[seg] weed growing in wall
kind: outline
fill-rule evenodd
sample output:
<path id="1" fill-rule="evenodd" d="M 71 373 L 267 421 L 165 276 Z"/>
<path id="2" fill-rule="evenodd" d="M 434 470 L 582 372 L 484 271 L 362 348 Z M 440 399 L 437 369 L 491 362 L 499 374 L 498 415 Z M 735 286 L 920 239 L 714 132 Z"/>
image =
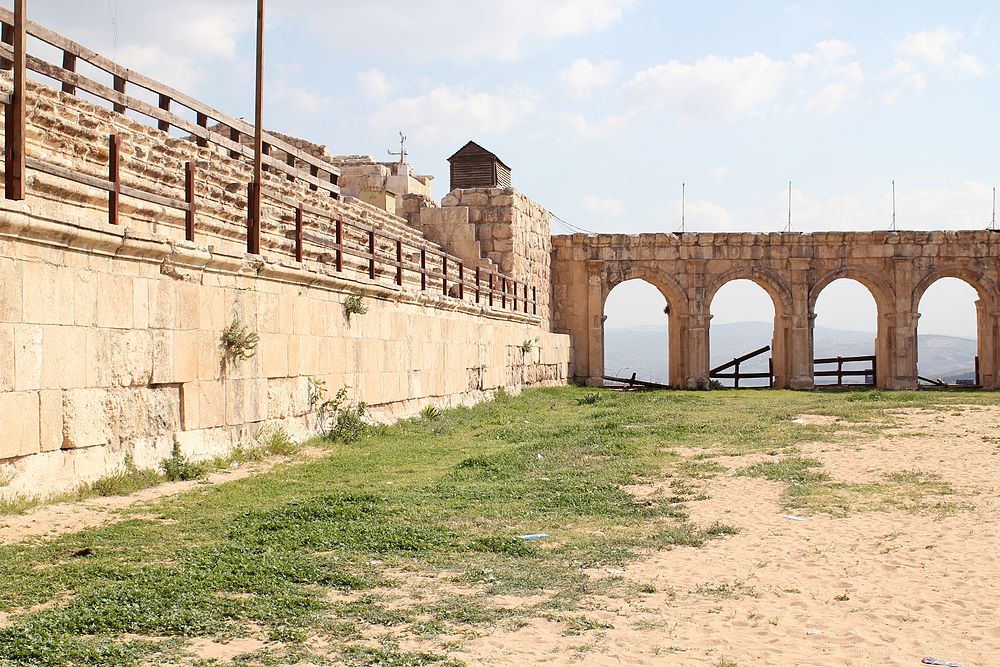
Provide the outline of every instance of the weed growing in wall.
<path id="1" fill-rule="evenodd" d="M 260 336 L 255 332 L 249 330 L 246 325 L 241 324 L 238 318 L 234 317 L 229 327 L 223 331 L 222 338 L 228 360 L 235 364 L 242 360 L 248 359 L 254 356 L 256 348 L 260 341 Z"/>
<path id="2" fill-rule="evenodd" d="M 346 298 L 344 306 L 346 316 L 349 322 L 352 314 L 363 315 L 368 312 L 368 307 L 363 302 L 364 292 L 358 292 Z"/>

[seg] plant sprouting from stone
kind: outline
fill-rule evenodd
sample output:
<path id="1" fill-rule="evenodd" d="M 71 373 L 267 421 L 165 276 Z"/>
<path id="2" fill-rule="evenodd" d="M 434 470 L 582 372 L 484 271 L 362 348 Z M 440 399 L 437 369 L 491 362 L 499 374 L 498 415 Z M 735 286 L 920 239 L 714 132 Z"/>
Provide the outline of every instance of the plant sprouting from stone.
<path id="1" fill-rule="evenodd" d="M 235 364 L 242 360 L 248 359 L 254 356 L 256 348 L 260 341 L 260 336 L 255 332 L 249 330 L 247 326 L 241 323 L 238 317 L 234 317 L 229 327 L 224 331 L 222 336 L 227 358 Z"/>
<path id="2" fill-rule="evenodd" d="M 351 314 L 363 315 L 368 312 L 368 307 L 363 302 L 364 292 L 357 292 L 348 297 L 345 301 L 344 304 L 345 313 L 349 322 Z"/>

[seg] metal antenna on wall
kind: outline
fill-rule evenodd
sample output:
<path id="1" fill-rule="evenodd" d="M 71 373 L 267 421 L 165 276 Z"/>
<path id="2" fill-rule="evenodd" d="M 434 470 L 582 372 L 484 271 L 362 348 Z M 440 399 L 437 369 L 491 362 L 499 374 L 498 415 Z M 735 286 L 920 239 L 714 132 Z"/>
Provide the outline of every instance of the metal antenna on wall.
<path id="1" fill-rule="evenodd" d="M 408 151 L 406 151 L 404 145 L 407 138 L 400 130 L 399 134 L 400 138 L 400 152 L 387 151 L 389 155 L 394 156 L 399 156 L 400 158 L 399 164 L 405 164 L 405 158 L 408 154 Z"/>
<path id="2" fill-rule="evenodd" d="M 685 183 L 682 183 L 682 220 L 679 232 L 683 233 L 687 231 L 685 221 Z"/>
<path id="3" fill-rule="evenodd" d="M 990 225 L 988 229 L 993 231 L 997 231 L 996 222 L 996 186 L 993 189 L 993 212 L 992 219 Z"/>
<path id="4" fill-rule="evenodd" d="M 895 201 L 894 180 L 892 182 L 892 220 L 890 229 L 893 231 L 897 231 L 896 224 L 895 205 Z"/>
<path id="5" fill-rule="evenodd" d="M 793 182 L 789 181 L 788 204 L 788 220 L 787 225 L 784 231 L 789 232 L 793 231 L 791 220 L 791 214 L 792 192 L 792 183 Z"/>

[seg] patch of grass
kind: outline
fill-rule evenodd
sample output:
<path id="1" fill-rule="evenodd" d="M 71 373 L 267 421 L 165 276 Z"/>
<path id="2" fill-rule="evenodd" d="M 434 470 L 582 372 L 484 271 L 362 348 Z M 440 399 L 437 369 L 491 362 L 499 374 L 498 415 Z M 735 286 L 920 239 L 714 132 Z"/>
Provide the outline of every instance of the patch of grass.
<path id="1" fill-rule="evenodd" d="M 128 495 L 136 491 L 157 485 L 163 481 L 164 477 L 152 469 L 137 469 L 131 456 L 126 456 L 125 461 L 112 473 L 99 479 L 87 486 L 82 487 L 80 491 L 81 499 L 92 495 L 103 496 L 109 496 Z"/>
<path id="2" fill-rule="evenodd" d="M 796 444 L 825 436 L 821 428 L 790 423 L 799 413 L 850 414 L 865 428 L 882 429 L 897 407 L 946 404 L 957 397 L 943 394 L 849 400 L 852 394 L 773 392 L 596 392 L 602 400 L 587 401 L 593 390 L 571 387 L 527 391 L 515 398 L 499 390 L 494 400 L 472 407 L 442 411 L 438 419 L 415 419 L 347 438 L 321 458 L 291 461 L 264 474 L 196 489 L 142 508 L 142 516 L 37 543 L 0 546 L 0 610 L 23 610 L 47 602 L 47 608 L 14 614 L 0 638 L 0 664 L 139 664 L 164 651 L 165 640 L 133 641 L 136 636 L 170 638 L 179 645 L 192 636 L 223 638 L 245 635 L 251 626 L 285 646 L 239 657 L 236 664 L 287 664 L 320 660 L 306 657 L 309 637 L 318 633 L 334 643 L 323 659 L 350 665 L 457 664 L 447 654 L 402 651 L 392 639 L 409 630 L 426 639 L 477 632 L 547 614 L 579 618 L 595 596 L 648 594 L 620 577 L 587 575 L 629 563 L 652 548 L 693 547 L 737 532 L 728 524 L 692 525 L 683 505 L 702 496 L 698 476 L 713 477 L 722 471 L 715 455 L 769 453 L 780 458 L 744 468 L 740 474 L 781 480 L 789 485 L 788 502 L 807 508 L 858 507 L 859 494 L 913 493 L 920 511 L 951 512 L 947 484 L 916 471 L 889 474 L 869 490 L 827 480 L 814 461 L 794 455 Z M 234 460 L 295 452 L 281 433 L 269 433 L 234 455 Z M 752 588 L 737 582 L 705 584 L 698 592 L 715 597 L 755 594 Z M 638 500 L 624 488 L 650 482 L 670 490 Z M 495 595 L 540 597 L 511 611 L 493 600 Z M 192 464 L 178 450 L 168 460 L 178 476 Z M 678 467 L 679 448 L 696 448 L 705 455 Z M 962 403 L 997 403 L 994 395 L 962 394 Z M 345 390 L 339 406 L 360 419 Z M 550 537 L 525 543 L 517 534 L 549 533 Z M 578 619 L 579 632 L 602 629 Z M 462 591 L 462 596 L 441 590 L 441 581 Z M 316 408 L 325 403 L 318 382 Z"/>

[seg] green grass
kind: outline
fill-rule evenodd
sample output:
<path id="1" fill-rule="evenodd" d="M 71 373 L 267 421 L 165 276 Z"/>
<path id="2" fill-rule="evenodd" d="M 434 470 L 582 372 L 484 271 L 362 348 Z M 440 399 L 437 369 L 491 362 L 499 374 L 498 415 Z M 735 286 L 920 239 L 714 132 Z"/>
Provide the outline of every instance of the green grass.
<path id="1" fill-rule="evenodd" d="M 241 664 L 281 664 L 311 659 L 311 638 L 328 641 L 333 658 L 347 664 L 428 665 L 460 664 L 448 656 L 456 636 L 472 636 L 530 617 L 558 617 L 572 633 L 601 629 L 579 615 L 583 601 L 595 595 L 635 595 L 632 585 L 620 577 L 591 577 L 593 569 L 624 565 L 651 549 L 681 546 L 694 548 L 737 531 L 727 524 L 695 525 L 688 520 L 685 503 L 702 498 L 703 481 L 726 471 L 713 457 L 763 453 L 777 458 L 740 469 L 739 474 L 782 481 L 789 487 L 789 502 L 821 512 L 855 498 L 795 449 L 801 442 L 861 437 L 891 424 L 893 408 L 996 402 L 991 394 L 727 392 L 622 393 L 573 387 L 535 391 L 373 429 L 373 435 L 350 443 L 315 441 L 328 452 L 319 459 L 285 461 L 266 474 L 197 489 L 134 510 L 142 515 L 43 542 L 0 547 L 0 610 L 11 612 L 11 626 L 0 630 L 0 665 L 138 665 L 155 653 L 183 657 L 188 638 L 258 636 L 281 642 L 238 660 Z M 907 490 L 923 503 L 950 490 L 933 477 L 914 471 L 886 477 L 869 496 Z M 256 460 L 268 453 L 294 454 L 297 448 L 278 432 L 214 464 Z M 153 479 L 141 471 L 124 470 L 96 486 L 105 492 L 125 492 Z M 402 652 L 392 638 L 404 630 L 439 645 L 433 652 Z M 840 416 L 839 430 L 792 423 L 803 412 Z M 508 610 L 492 602 L 495 595 L 539 596 L 542 601 Z M 623 485 L 663 483 L 663 491 L 639 499 L 622 489 Z M 706 585 L 703 595 L 749 594 L 735 584 Z M 519 535 L 547 533 L 545 540 L 522 540 Z M 461 596 L 441 588 L 442 582 L 465 591 Z"/>

